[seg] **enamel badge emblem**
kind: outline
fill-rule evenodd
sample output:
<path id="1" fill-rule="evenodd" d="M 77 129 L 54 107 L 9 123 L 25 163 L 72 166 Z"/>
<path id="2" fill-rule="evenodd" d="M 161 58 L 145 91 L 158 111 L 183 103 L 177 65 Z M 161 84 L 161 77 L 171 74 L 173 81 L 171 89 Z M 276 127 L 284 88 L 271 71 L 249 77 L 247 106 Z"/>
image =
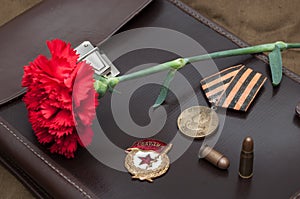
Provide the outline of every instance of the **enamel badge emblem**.
<path id="1" fill-rule="evenodd" d="M 146 140 L 141 140 L 134 143 L 132 147 L 129 148 L 125 151 L 128 153 L 125 159 L 125 166 L 128 171 L 132 174 L 132 179 L 146 180 L 153 183 L 153 179 L 162 175 L 168 170 L 170 163 L 169 157 L 167 155 L 168 151 L 171 149 L 172 145 L 170 144 L 166 144 L 160 141 L 151 139 L 144 139 Z"/>

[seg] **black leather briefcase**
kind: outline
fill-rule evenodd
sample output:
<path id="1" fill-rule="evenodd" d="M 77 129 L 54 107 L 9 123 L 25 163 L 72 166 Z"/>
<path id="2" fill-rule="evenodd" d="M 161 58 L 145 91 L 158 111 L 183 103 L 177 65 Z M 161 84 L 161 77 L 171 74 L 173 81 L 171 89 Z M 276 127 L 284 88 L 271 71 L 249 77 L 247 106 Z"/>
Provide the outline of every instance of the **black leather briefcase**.
<path id="1" fill-rule="evenodd" d="M 215 148 L 225 154 L 232 162 L 228 170 L 220 170 L 204 160 L 198 160 L 198 152 L 204 140 L 191 140 L 184 138 L 190 144 L 176 160 L 172 160 L 168 172 L 151 183 L 132 179 L 130 174 L 113 168 L 102 162 L 86 149 L 79 149 L 72 160 L 50 153 L 47 148 L 37 142 L 27 118 L 27 111 L 21 97 L 25 90 L 20 87 L 24 66 L 39 54 L 47 54 L 45 41 L 55 38 L 59 38 L 71 42 L 74 47 L 84 41 L 89 40 L 95 45 L 105 42 L 103 48 L 109 58 L 121 45 L 109 36 L 137 28 L 149 28 L 138 37 L 143 41 L 157 33 L 155 31 L 165 29 L 170 35 L 171 44 L 178 45 L 180 41 L 173 34 L 178 34 L 191 39 L 202 46 L 207 52 L 211 52 L 248 46 L 246 43 L 177 0 L 142 0 L 124 1 L 118 0 L 104 1 L 43 1 L 43 2 L 0 28 L 0 40 L 2 48 L 0 55 L 0 81 L 1 85 L 0 100 L 0 156 L 1 162 L 27 186 L 37 197 L 44 198 L 248 198 L 288 198 L 300 188 L 300 131 L 300 119 L 295 114 L 295 107 L 300 99 L 300 77 L 285 69 L 282 83 L 276 88 L 272 87 L 267 57 L 262 54 L 253 56 L 249 55 L 218 59 L 214 62 L 219 70 L 242 63 L 269 78 L 246 113 L 230 110 L 226 110 L 226 118 L 222 131 Z M 200 105 L 210 106 L 200 88 L 200 80 L 208 74 L 200 74 L 190 64 L 179 72 L 189 83 L 191 90 L 181 85 L 172 85 L 181 89 L 183 97 L 178 100 L 176 94 L 170 92 L 162 106 L 166 110 L 156 113 L 157 118 L 167 115 L 163 128 L 150 137 L 169 143 L 178 135 L 177 118 L 181 111 L 180 107 L 190 103 L 190 96 L 195 95 Z M 149 44 L 145 49 L 136 48 L 116 58 L 113 63 L 123 74 L 136 66 L 151 63 L 161 63 L 181 56 L 196 56 L 199 52 L 191 52 L 191 47 L 188 42 L 180 43 L 180 50 L 157 49 Z M 114 120 L 111 102 L 112 95 L 108 94 L 99 101 L 100 105 L 97 109 L 97 117 L 108 139 L 122 150 L 131 146 L 133 142 L 143 137 L 144 131 L 139 138 L 125 133 Z M 159 92 L 160 86 L 151 81 L 147 84 L 142 85 L 135 90 L 129 100 L 130 115 L 135 124 L 146 127 L 152 121 L 148 113 Z M 254 176 L 247 180 L 240 179 L 238 175 L 239 158 L 242 140 L 247 136 L 254 138 Z M 103 144 L 101 140 L 91 143 L 91 148 L 100 148 Z M 198 66 L 209 68 L 213 62 L 204 62 Z M 102 152 L 107 156 L 114 160 L 114 153 Z M 128 41 L 138 34 L 126 34 Z M 182 143 L 173 142 L 173 150 Z M 131 86 L 136 84 L 127 82 Z"/>

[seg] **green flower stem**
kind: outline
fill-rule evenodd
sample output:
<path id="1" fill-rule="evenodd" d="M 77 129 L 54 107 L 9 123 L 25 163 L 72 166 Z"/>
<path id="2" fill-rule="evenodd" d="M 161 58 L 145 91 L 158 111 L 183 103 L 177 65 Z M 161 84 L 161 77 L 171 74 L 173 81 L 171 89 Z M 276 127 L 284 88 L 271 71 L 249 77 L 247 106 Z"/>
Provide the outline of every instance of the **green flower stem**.
<path id="1" fill-rule="evenodd" d="M 266 52 L 270 52 L 274 50 L 276 45 L 282 50 L 292 48 L 300 48 L 300 43 L 285 43 L 280 41 L 274 43 L 258 45 L 254 46 L 236 49 L 221 51 L 208 54 L 201 55 L 185 58 L 181 58 L 161 64 L 129 74 L 117 77 L 118 81 L 120 82 L 137 78 L 146 76 L 152 74 L 171 69 L 171 68 L 178 69 L 184 67 L 187 63 L 191 63 L 204 60 L 211 59 L 227 57 L 240 55 L 251 54 Z"/>
<path id="2" fill-rule="evenodd" d="M 287 49 L 292 48 L 300 48 L 300 43 L 287 43 Z"/>
<path id="3" fill-rule="evenodd" d="M 235 56 L 239 55 L 252 54 L 264 52 L 268 52 L 272 51 L 275 47 L 275 43 L 271 43 L 273 44 L 266 44 L 248 47 L 237 49 L 228 50 L 217 52 L 212 53 L 203 55 L 195 56 L 187 58 L 186 58 L 188 61 L 190 63 L 204 60 L 209 59 L 221 58 L 226 57 Z M 286 45 L 282 45 L 282 49 L 285 48 Z"/>
<path id="4" fill-rule="evenodd" d="M 146 76 L 166 70 L 170 70 L 164 83 L 164 87 L 162 87 L 160 94 L 157 99 L 154 107 L 158 106 L 163 103 L 167 95 L 167 89 L 177 70 L 185 66 L 186 64 L 204 60 L 209 59 L 221 58 L 226 57 L 241 55 L 252 54 L 266 52 L 270 52 L 269 57 L 272 80 L 273 85 L 276 86 L 281 82 L 282 76 L 282 66 L 281 51 L 285 49 L 296 48 L 300 48 L 300 43 L 286 43 L 279 41 L 277 42 L 236 49 L 221 51 L 208 54 L 201 55 L 185 58 L 181 58 L 171 61 L 160 64 L 152 67 L 128 74 L 116 77 L 106 77 L 99 75 L 94 75 L 95 80 L 94 85 L 95 90 L 98 92 L 100 97 L 104 95 L 108 90 L 113 91 L 114 87 L 120 82 L 138 78 Z"/>
<path id="5" fill-rule="evenodd" d="M 120 82 L 133 79 L 140 77 L 143 77 L 152 74 L 167 70 L 172 68 L 177 69 L 178 69 L 186 65 L 186 60 L 181 58 L 161 64 L 145 69 L 125 75 L 119 76 L 117 77 L 119 81 Z"/>

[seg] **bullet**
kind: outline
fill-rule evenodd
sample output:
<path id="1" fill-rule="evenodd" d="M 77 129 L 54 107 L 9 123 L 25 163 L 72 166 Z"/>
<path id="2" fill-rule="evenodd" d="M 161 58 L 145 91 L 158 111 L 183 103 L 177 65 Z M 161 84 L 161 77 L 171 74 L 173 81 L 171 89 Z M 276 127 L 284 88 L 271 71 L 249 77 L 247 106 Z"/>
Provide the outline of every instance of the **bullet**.
<path id="1" fill-rule="evenodd" d="M 253 175 L 253 165 L 254 153 L 253 151 L 254 147 L 254 143 L 252 138 L 250 137 L 246 137 L 243 142 L 240 156 L 239 175 L 242 178 L 251 178 Z"/>
<path id="2" fill-rule="evenodd" d="M 200 157 L 204 157 L 204 159 L 205 159 L 217 167 L 221 169 L 227 169 L 230 165 L 230 163 L 229 159 L 219 152 L 215 150 L 208 146 L 204 146 L 204 148 L 202 149 L 200 149 Z"/>

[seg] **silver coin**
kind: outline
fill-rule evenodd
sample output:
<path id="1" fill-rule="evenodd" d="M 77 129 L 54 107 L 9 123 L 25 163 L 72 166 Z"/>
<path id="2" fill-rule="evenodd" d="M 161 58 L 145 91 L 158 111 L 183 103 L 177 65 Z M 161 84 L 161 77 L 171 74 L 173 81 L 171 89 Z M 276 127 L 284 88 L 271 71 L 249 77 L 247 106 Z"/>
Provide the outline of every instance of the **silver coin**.
<path id="1" fill-rule="evenodd" d="M 217 129 L 219 125 L 219 119 L 217 114 L 215 111 L 208 107 L 202 106 L 193 106 L 183 111 L 178 118 L 177 123 L 179 128 L 181 132 L 187 136 L 195 138 L 201 138 L 211 134 L 214 133 Z"/>

